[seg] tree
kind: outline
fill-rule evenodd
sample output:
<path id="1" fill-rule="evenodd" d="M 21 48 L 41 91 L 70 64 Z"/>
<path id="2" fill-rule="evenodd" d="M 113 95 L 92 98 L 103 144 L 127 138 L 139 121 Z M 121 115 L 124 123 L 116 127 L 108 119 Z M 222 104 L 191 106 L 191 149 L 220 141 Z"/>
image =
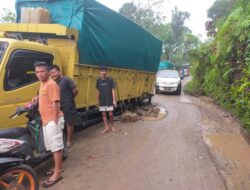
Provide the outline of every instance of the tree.
<path id="1" fill-rule="evenodd" d="M 15 14 L 8 9 L 6 8 L 2 8 L 0 11 L 0 23 L 11 23 L 15 22 L 15 16 L 16 18 Z"/>
<path id="2" fill-rule="evenodd" d="M 171 38 L 171 27 L 169 23 L 165 24 L 160 24 L 155 27 L 154 26 L 151 30 L 154 35 L 158 38 L 164 42 Z"/>
<path id="3" fill-rule="evenodd" d="M 158 18 L 159 17 L 155 16 L 154 11 L 152 9 L 144 8 L 140 8 L 137 10 L 136 19 L 135 17 L 135 22 L 150 32 L 152 32 L 152 29 L 161 22 Z"/>
<path id="4" fill-rule="evenodd" d="M 176 6 L 175 8 L 172 12 L 172 16 L 171 23 L 172 35 L 174 39 L 175 37 L 176 45 L 181 45 L 181 39 L 183 36 L 184 32 L 186 28 L 184 25 L 186 20 L 189 19 L 190 15 L 190 13 L 181 11 L 178 10 Z"/>
<path id="5" fill-rule="evenodd" d="M 145 0 L 137 0 L 129 3 L 126 3 L 120 8 L 119 13 L 123 15 L 133 21 L 147 30 L 158 38 L 163 41 L 163 47 L 164 51 L 162 57 L 165 59 L 172 61 L 176 63 L 183 63 L 188 62 L 189 58 L 188 52 L 193 48 L 198 46 L 199 42 L 198 38 L 194 36 L 188 28 L 184 26 L 186 20 L 189 18 L 190 14 L 186 12 L 179 11 L 176 7 L 172 12 L 172 19 L 171 23 L 164 23 L 164 18 L 161 13 L 162 3 L 166 0 L 147 0 L 145 3 Z"/>
<path id="6" fill-rule="evenodd" d="M 136 18 L 137 8 L 133 2 L 129 2 L 129 3 L 122 4 L 124 5 L 119 9 L 119 13 L 124 16 L 133 21 L 136 21 Z"/>
<path id="7" fill-rule="evenodd" d="M 205 27 L 207 32 L 207 36 L 211 37 L 215 37 L 216 33 L 216 27 L 213 21 L 212 20 L 208 20 L 207 22 L 206 20 Z"/>
<path id="8" fill-rule="evenodd" d="M 228 16 L 232 8 L 234 3 L 233 2 L 235 1 L 231 0 L 216 0 L 213 4 L 208 10 L 207 12 L 207 16 L 213 20 L 211 21 L 215 21 L 214 22 L 218 20 L 218 19 L 225 18 Z"/>
<path id="9" fill-rule="evenodd" d="M 138 24 L 139 25 L 148 31 L 156 35 L 154 32 L 154 28 L 162 24 L 163 20 L 161 16 L 157 10 L 159 10 L 157 8 L 160 4 L 164 2 L 164 0 L 152 0 L 145 3 L 145 1 L 138 0 L 132 2 L 123 4 L 123 6 L 119 9 L 119 13 Z"/>
<path id="10" fill-rule="evenodd" d="M 208 9 L 207 14 L 208 18 L 211 18 L 205 24 L 205 25 L 207 32 L 207 36 L 214 37 L 216 36 L 216 25 L 219 24 L 219 21 L 227 18 L 234 6 L 236 2 L 236 0 L 216 0 L 210 8 Z"/>
<path id="11" fill-rule="evenodd" d="M 229 1 L 221 0 L 217 0 L 209 10 L 210 12 L 210 18 L 212 19 L 214 27 L 216 27 L 216 36 L 200 46 L 194 54 L 196 65 L 193 71 L 193 81 L 189 84 L 190 90 L 199 89 L 200 93 L 213 97 L 216 101 L 227 109 L 231 111 L 234 116 L 238 116 L 246 128 L 250 131 L 250 60 L 250 36 L 249 34 L 250 24 L 249 20 L 250 16 L 250 0 L 233 0 Z M 228 8 L 231 4 L 232 8 L 229 13 Z M 211 23 L 207 23 L 207 27 L 211 27 Z M 219 4 L 223 2 L 226 4 Z"/>
<path id="12" fill-rule="evenodd" d="M 172 17 L 170 25 L 170 29 L 171 27 L 169 38 L 164 42 L 164 46 L 166 57 L 169 61 L 175 61 L 179 63 L 180 63 L 181 55 L 182 57 L 183 53 L 187 52 L 187 49 L 185 49 L 185 37 L 187 34 L 191 34 L 191 32 L 188 28 L 184 26 L 186 20 L 189 19 L 190 15 L 188 12 L 179 11 L 176 6 L 172 12 Z"/>

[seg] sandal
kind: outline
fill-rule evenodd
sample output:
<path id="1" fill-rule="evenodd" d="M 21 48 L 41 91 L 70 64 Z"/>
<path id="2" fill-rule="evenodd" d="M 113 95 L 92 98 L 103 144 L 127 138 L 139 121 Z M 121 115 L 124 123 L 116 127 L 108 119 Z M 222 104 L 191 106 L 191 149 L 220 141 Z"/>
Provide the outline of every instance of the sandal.
<path id="1" fill-rule="evenodd" d="M 42 186 L 42 187 L 47 188 L 52 186 L 58 182 L 59 181 L 63 179 L 63 177 L 61 176 L 55 180 L 51 181 L 51 180 L 44 181 L 43 185 Z"/>
<path id="2" fill-rule="evenodd" d="M 52 170 L 45 172 L 44 176 L 45 175 L 46 176 L 50 176 L 54 174 L 54 170 Z M 64 171 L 64 169 L 62 169 L 61 172 L 62 174 Z"/>

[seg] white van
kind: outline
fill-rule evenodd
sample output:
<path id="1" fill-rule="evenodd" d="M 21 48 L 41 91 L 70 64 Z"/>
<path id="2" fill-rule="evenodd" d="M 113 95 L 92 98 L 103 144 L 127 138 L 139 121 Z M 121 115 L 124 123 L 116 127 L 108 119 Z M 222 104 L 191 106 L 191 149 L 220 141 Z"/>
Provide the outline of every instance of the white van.
<path id="1" fill-rule="evenodd" d="M 181 78 L 178 72 L 179 71 L 173 70 L 159 70 L 157 74 L 157 81 L 155 86 L 155 90 L 156 94 L 160 93 L 161 92 L 171 92 L 175 93 L 179 95 L 181 94 L 182 85 L 181 82 Z"/>

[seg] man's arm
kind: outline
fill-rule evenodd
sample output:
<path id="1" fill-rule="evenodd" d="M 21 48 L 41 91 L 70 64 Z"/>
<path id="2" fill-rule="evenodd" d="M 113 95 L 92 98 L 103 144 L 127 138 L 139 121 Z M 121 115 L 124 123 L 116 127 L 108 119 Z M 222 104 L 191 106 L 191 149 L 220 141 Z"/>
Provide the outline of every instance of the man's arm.
<path id="1" fill-rule="evenodd" d="M 37 105 L 38 103 L 39 96 L 38 95 L 32 98 L 32 103 L 33 105 Z"/>
<path id="2" fill-rule="evenodd" d="M 115 88 L 112 88 L 112 92 L 113 100 L 113 106 L 116 107 L 117 106 L 115 92 Z"/>
<path id="3" fill-rule="evenodd" d="M 97 81 L 99 81 L 97 78 L 96 85 L 97 94 L 96 101 L 96 105 L 99 106 L 99 98 L 100 94 L 99 89 L 99 82 Z"/>
<path id="4" fill-rule="evenodd" d="M 58 124 L 58 120 L 60 108 L 60 91 L 59 86 L 55 83 L 51 84 L 50 85 L 48 91 L 48 96 L 52 104 L 52 118 L 55 123 Z"/>
<path id="5" fill-rule="evenodd" d="M 78 92 L 78 88 L 76 87 L 74 87 L 72 91 L 72 92 L 75 98 L 77 96 Z"/>
<path id="6" fill-rule="evenodd" d="M 57 124 L 58 124 L 58 120 L 59 114 L 58 116 L 59 110 L 59 101 L 54 101 L 52 104 L 52 111 L 53 121 Z"/>
<path id="7" fill-rule="evenodd" d="M 70 89 L 72 89 L 73 96 L 76 97 L 78 93 L 78 89 L 76 85 L 72 79 L 66 77 L 67 87 Z"/>
<path id="8" fill-rule="evenodd" d="M 112 92 L 113 102 L 113 106 L 116 107 L 117 106 L 115 92 L 115 83 L 113 79 L 112 80 L 112 84 L 111 82 L 112 86 Z"/>
<path id="9" fill-rule="evenodd" d="M 99 94 L 100 96 L 99 90 L 97 90 L 97 94 L 96 101 L 97 106 L 99 106 Z"/>

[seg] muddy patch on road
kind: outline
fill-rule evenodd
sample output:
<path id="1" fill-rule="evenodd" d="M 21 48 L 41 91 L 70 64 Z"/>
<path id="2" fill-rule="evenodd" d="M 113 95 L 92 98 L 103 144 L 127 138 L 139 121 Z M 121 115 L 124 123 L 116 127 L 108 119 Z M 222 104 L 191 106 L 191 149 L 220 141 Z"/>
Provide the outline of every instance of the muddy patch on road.
<path id="1" fill-rule="evenodd" d="M 243 167 L 250 171 L 250 146 L 240 134 L 232 133 L 226 133 L 222 134 L 217 134 L 205 136 L 207 137 L 209 146 L 224 154 L 226 157 L 230 159 L 240 163 Z"/>
<path id="2" fill-rule="evenodd" d="M 199 107 L 202 117 L 200 126 L 201 124 L 203 131 L 203 137 L 211 153 L 218 171 L 224 179 L 225 184 L 228 190 L 249 190 L 250 184 L 250 146 L 246 139 L 241 133 L 242 129 L 238 121 L 229 113 L 220 107 L 215 104 L 212 99 L 205 97 L 199 98 L 192 98 L 194 103 Z"/>

